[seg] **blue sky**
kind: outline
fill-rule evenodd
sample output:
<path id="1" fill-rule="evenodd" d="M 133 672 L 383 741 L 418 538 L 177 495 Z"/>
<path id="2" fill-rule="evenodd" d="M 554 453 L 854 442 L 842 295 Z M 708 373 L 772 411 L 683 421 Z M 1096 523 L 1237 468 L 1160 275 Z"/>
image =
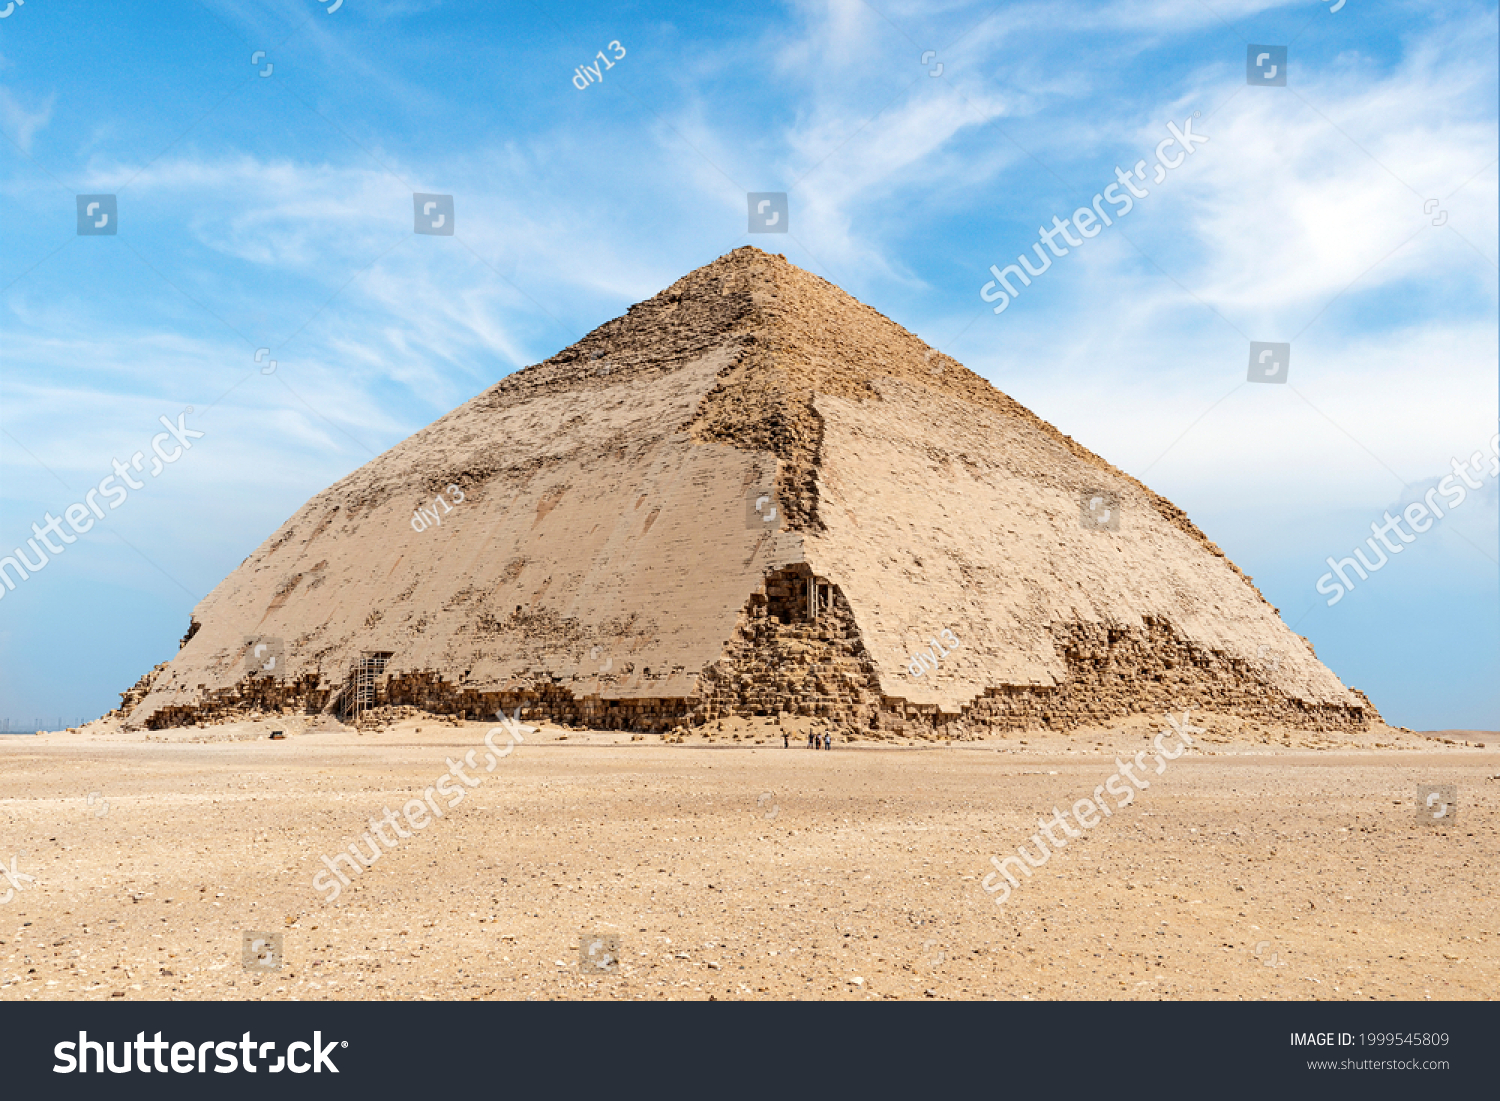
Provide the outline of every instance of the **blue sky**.
<path id="1" fill-rule="evenodd" d="M 0 546 L 7 553 L 164 431 L 160 417 L 205 433 L 87 532 L 0 600 L 0 716 L 73 720 L 105 711 L 140 674 L 173 654 L 193 606 L 308 497 L 513 370 L 544 358 L 730 248 L 755 243 L 827 278 L 969 366 L 1067 433 L 1180 505 L 1238 563 L 1344 681 L 1367 690 L 1389 721 L 1420 728 L 1500 728 L 1500 555 L 1495 477 L 1331 608 L 1314 586 L 1390 510 L 1419 499 L 1460 459 L 1487 448 L 1497 426 L 1497 12 L 1494 4 L 1378 2 L 864 3 L 752 5 L 435 3 L 418 0 L 177 0 L 92 6 L 29 0 L 0 21 Z M 1208 139 L 1117 224 L 1056 262 L 997 317 L 980 297 L 991 264 L 1011 264 L 1055 215 L 1066 218 L 1187 120 Z M 790 233 L 745 235 L 749 191 L 788 191 Z M 1287 384 L 1246 383 L 1250 340 L 1292 344 Z M 454 236 L 413 234 L 413 192 L 454 195 Z M 78 235 L 77 194 L 116 194 L 118 235 Z M 1286 87 L 1247 84 L 1248 45 L 1287 45 Z M 614 64 L 581 90 L 571 78 L 602 51 Z"/>

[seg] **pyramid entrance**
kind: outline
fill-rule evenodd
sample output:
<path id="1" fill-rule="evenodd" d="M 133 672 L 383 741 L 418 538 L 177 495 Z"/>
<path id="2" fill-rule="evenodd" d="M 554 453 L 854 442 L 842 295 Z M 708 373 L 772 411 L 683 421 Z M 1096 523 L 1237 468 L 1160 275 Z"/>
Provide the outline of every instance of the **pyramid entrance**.
<path id="1" fill-rule="evenodd" d="M 688 718 L 694 725 L 729 716 L 772 717 L 783 713 L 818 717 L 853 728 L 870 727 L 879 711 L 880 690 L 875 665 L 862 643 L 849 602 L 835 583 L 817 576 L 803 563 L 767 573 L 762 587 L 751 595 L 738 618 L 735 635 L 722 658 L 701 677 L 702 696 Z"/>

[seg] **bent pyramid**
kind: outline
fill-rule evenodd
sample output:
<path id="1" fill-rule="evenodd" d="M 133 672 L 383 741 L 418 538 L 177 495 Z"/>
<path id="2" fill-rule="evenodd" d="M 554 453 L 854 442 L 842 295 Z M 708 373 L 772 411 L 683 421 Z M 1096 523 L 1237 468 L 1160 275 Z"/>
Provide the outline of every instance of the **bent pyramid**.
<path id="1" fill-rule="evenodd" d="M 1176 508 L 880 314 L 782 258 L 743 247 L 698 270 L 544 362 L 514 373 L 311 499 L 197 606 L 179 654 L 124 695 L 128 726 L 160 727 L 239 716 L 251 710 L 351 711 L 398 706 L 477 717 L 522 707 L 526 717 L 603 728 L 664 729 L 732 714 L 817 714 L 849 730 L 961 735 L 982 728 L 1073 727 L 1188 705 L 1299 728 L 1360 727 L 1378 718 L 1365 696 L 1342 685 L 1230 561 Z"/>

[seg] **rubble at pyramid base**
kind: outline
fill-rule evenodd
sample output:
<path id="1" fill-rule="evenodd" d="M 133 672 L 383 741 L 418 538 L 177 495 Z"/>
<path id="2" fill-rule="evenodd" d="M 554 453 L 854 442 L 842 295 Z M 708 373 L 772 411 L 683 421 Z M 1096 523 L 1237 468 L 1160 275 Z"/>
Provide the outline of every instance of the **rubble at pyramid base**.
<path id="1" fill-rule="evenodd" d="M 863 647 L 847 601 L 836 586 L 829 587 L 823 606 L 810 616 L 803 597 L 808 571 L 795 567 L 774 573 L 742 614 L 730 653 L 701 676 L 699 695 L 674 698 L 579 694 L 548 676 L 499 688 L 466 685 L 461 677 L 438 669 L 375 676 L 366 706 L 353 707 L 354 682 L 330 683 L 315 675 L 285 680 L 250 675 L 229 689 L 207 694 L 197 706 L 162 708 L 143 725 L 151 729 L 234 722 L 270 714 L 327 714 L 363 728 L 423 717 L 483 721 L 503 715 L 580 729 L 667 733 L 707 727 L 720 719 L 795 716 L 819 720 L 847 739 L 907 738 L 957 740 L 1032 730 L 1062 732 L 1105 725 L 1125 717 L 1196 708 L 1289 729 L 1315 731 L 1364 730 L 1380 718 L 1361 692 L 1351 690 L 1364 707 L 1311 703 L 1278 693 L 1255 664 L 1210 651 L 1176 636 L 1166 622 L 1149 620 L 1142 628 L 1103 628 L 1095 624 L 1060 626 L 1052 630 L 1070 677 L 1058 685 L 996 685 L 955 711 L 882 693 L 874 664 Z M 163 664 L 125 695 L 118 717 L 127 716 Z"/>

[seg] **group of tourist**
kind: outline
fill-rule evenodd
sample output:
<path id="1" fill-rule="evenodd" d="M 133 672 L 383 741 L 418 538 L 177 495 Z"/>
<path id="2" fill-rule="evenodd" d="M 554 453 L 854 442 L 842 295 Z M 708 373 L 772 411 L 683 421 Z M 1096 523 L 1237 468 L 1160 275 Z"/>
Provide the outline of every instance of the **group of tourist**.
<path id="1" fill-rule="evenodd" d="M 831 734 L 826 732 L 821 734 L 809 729 L 808 736 L 808 748 L 817 749 L 831 750 Z M 789 731 L 783 730 L 783 740 L 785 749 L 790 747 Z"/>

